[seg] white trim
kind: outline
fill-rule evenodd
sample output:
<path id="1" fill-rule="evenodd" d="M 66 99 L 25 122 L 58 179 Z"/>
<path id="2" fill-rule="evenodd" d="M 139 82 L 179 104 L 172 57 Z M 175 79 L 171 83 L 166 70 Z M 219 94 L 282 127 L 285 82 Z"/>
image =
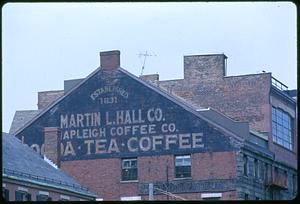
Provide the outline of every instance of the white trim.
<path id="1" fill-rule="evenodd" d="M 41 195 L 45 195 L 49 196 L 49 192 L 43 191 L 39 191 L 39 193 L 37 194 Z"/>
<path id="2" fill-rule="evenodd" d="M 125 181 L 121 180 L 120 179 L 120 183 L 138 183 L 140 181 L 136 180 L 123 180 Z"/>
<path id="3" fill-rule="evenodd" d="M 125 196 L 120 198 L 122 202 L 123 201 L 128 201 L 141 200 L 141 196 Z"/>
<path id="4" fill-rule="evenodd" d="M 201 193 L 201 198 L 221 198 L 222 197 L 222 193 Z"/>
<path id="5" fill-rule="evenodd" d="M 63 199 L 70 200 L 70 197 L 65 195 L 60 195 L 60 199 Z"/>
<path id="6" fill-rule="evenodd" d="M 19 192 L 20 191 L 28 192 L 28 189 L 23 187 L 19 187 L 17 188 Z"/>
<path id="7" fill-rule="evenodd" d="M 2 183 L 2 187 L 6 188 L 6 183 Z"/>

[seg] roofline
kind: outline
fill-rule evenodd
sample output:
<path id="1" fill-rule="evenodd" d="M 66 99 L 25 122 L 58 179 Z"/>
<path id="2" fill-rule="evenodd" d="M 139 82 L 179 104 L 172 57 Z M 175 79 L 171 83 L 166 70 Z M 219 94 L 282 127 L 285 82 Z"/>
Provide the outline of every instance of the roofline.
<path id="1" fill-rule="evenodd" d="M 215 54 L 199 54 L 193 55 L 195 54 L 190 54 L 184 55 L 184 57 L 188 57 L 199 56 L 224 56 L 226 60 L 228 57 L 223 53 L 217 53 Z"/>
<path id="2" fill-rule="evenodd" d="M 138 81 L 147 87 L 151 89 L 160 94 L 172 102 L 173 102 L 185 109 L 187 111 L 191 113 L 205 121 L 214 125 L 220 129 L 233 136 L 240 141 L 243 141 L 244 139 L 240 137 L 231 131 L 226 128 L 221 126 L 213 121 L 210 120 L 203 116 L 198 112 L 192 108 L 187 104 L 183 101 L 179 100 L 172 95 L 171 95 L 166 91 L 155 86 L 151 84 L 146 82 L 132 74 L 124 69 L 120 67 L 119 70 L 136 80 Z"/>
<path id="3" fill-rule="evenodd" d="M 226 128 L 221 126 L 213 121 L 210 120 L 201 115 L 187 104 L 183 101 L 179 100 L 165 91 L 161 89 L 146 82 L 122 68 L 120 67 L 116 69 L 119 70 L 130 77 L 134 79 L 145 86 L 160 94 L 172 102 L 173 102 L 185 109 L 187 111 L 191 113 L 205 121 L 210 123 L 214 125 L 220 129 L 233 136 L 240 141 L 243 141 L 243 138 L 240 137 L 231 131 Z M 21 128 L 15 132 L 15 135 L 17 135 L 34 122 L 45 113 L 69 95 L 75 90 L 87 81 L 102 69 L 103 68 L 99 67 L 90 74 L 82 81 L 75 86 L 66 93 L 65 94 L 65 95 L 58 99 L 42 111 L 29 121 Z"/>
<path id="4" fill-rule="evenodd" d="M 8 175 L 4 173 L 2 173 L 2 178 L 6 178 L 18 181 L 26 182 L 31 183 L 33 184 L 42 186 L 50 188 L 58 189 L 71 192 L 72 193 L 74 193 L 89 197 L 98 197 L 97 195 L 92 193 L 93 192 L 86 193 L 80 192 L 72 189 L 66 188 L 59 186 L 54 185 L 50 183 L 50 184 L 36 181 L 28 179 L 22 178 L 21 178 L 14 176 Z"/>
<path id="5" fill-rule="evenodd" d="M 99 70 L 100 72 L 101 67 L 99 67 L 86 77 L 79 83 L 72 88 L 66 93 L 61 97 L 52 103 L 46 108 L 44 109 L 40 112 L 34 117 L 30 120 L 24 124 L 24 126 L 17 130 L 14 134 L 15 135 L 19 134 L 21 132 L 30 125 L 34 122 L 41 116 L 57 104 L 69 95 L 76 89 L 84 83 L 90 78 L 95 75 Z"/>

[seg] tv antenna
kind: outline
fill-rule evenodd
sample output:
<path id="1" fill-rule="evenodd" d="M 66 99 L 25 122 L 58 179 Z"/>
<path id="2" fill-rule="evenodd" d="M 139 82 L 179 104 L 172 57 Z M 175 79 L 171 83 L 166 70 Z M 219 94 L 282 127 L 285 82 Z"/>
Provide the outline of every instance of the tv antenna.
<path id="1" fill-rule="evenodd" d="M 144 53 L 141 52 L 137 55 L 140 57 L 144 57 L 143 63 L 140 76 L 144 75 L 143 74 L 143 73 L 145 66 L 146 58 L 150 56 L 156 56 L 158 55 L 148 53 L 147 49 Z"/>

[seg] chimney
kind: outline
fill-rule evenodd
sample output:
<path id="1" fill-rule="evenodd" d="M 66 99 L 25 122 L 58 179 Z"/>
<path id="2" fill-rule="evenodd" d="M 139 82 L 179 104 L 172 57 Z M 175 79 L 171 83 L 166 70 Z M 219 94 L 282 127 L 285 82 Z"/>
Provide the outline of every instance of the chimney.
<path id="1" fill-rule="evenodd" d="M 223 79 L 224 76 L 226 76 L 226 63 L 227 56 L 223 54 L 213 54 L 209 55 L 196 55 L 184 56 L 184 77 L 185 79 L 199 81 L 199 80 L 203 81 L 212 81 L 219 80 Z"/>
<path id="2" fill-rule="evenodd" d="M 159 79 L 159 74 L 151 74 L 147 75 L 142 75 L 138 78 L 140 78 L 145 81 L 149 82 L 155 85 L 158 85 Z"/>
<path id="3" fill-rule="evenodd" d="M 111 71 L 116 69 L 120 67 L 120 51 L 118 50 L 112 50 L 114 51 L 110 51 L 100 52 L 100 66 L 104 69 Z"/>
<path id="4" fill-rule="evenodd" d="M 44 130 L 44 152 L 45 156 L 49 159 L 59 167 L 60 167 L 60 161 L 61 147 L 61 143 L 60 139 L 61 137 L 59 128 L 55 127 L 45 127 Z"/>
<path id="5" fill-rule="evenodd" d="M 38 110 L 40 110 L 44 109 L 53 102 L 55 101 L 59 98 L 64 95 L 64 90 L 56 90 L 54 91 L 48 91 L 38 92 Z"/>

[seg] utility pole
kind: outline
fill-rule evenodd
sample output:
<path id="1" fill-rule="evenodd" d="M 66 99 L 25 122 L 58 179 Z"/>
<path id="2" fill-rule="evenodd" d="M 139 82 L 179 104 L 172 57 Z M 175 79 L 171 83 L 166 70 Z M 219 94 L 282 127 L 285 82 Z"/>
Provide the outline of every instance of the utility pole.
<path id="1" fill-rule="evenodd" d="M 166 170 L 167 184 L 167 192 L 169 189 L 169 171 L 168 173 L 169 169 L 168 162 L 167 164 Z M 167 194 L 167 200 L 169 200 L 169 194 Z"/>
<path id="2" fill-rule="evenodd" d="M 153 183 L 149 183 L 149 200 L 154 200 L 154 191 L 153 193 L 154 189 Z"/>

